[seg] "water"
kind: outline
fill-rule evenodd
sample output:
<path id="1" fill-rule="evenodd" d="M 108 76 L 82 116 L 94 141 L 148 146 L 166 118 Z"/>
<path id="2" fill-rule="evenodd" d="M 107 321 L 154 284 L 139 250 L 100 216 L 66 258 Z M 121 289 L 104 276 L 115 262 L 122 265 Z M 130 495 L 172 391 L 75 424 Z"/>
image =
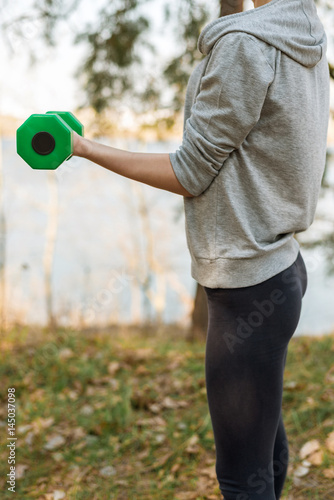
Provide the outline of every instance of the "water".
<path id="1" fill-rule="evenodd" d="M 82 159 L 73 158 L 53 172 L 33 170 L 16 155 L 14 139 L 4 139 L 3 144 L 5 207 L 7 224 L 6 309 L 9 319 L 42 324 L 46 322 L 43 264 L 49 195 L 48 179 L 54 180 L 59 194 L 58 223 L 52 282 L 56 317 L 65 324 L 101 325 L 110 322 L 128 322 L 159 317 L 164 321 L 189 324 L 196 283 L 190 276 L 190 258 L 185 236 L 182 197 L 129 180 Z M 308 271 L 308 288 L 304 298 L 300 322 L 296 334 L 316 335 L 334 330 L 334 277 L 327 276 L 321 249 L 309 251 L 301 249 Z M 179 146 L 178 142 L 147 144 L 146 150 L 152 152 L 172 152 Z M 114 140 L 113 147 L 140 151 L 144 147 L 139 143 Z M 319 210 L 329 206 L 330 200 L 319 203 Z"/>

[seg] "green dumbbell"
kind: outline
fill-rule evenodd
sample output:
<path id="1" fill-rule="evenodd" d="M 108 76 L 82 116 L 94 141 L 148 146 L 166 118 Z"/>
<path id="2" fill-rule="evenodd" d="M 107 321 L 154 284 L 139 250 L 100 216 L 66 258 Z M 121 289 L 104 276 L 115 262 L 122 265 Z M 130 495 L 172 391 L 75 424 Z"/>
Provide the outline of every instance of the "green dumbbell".
<path id="1" fill-rule="evenodd" d="M 83 126 L 71 112 L 60 112 L 50 111 L 45 114 L 32 114 L 17 130 L 17 152 L 23 159 L 27 163 L 34 169 L 49 169 L 53 170 L 59 167 L 64 161 L 69 159 L 73 153 L 73 130 L 83 137 L 84 130 Z"/>

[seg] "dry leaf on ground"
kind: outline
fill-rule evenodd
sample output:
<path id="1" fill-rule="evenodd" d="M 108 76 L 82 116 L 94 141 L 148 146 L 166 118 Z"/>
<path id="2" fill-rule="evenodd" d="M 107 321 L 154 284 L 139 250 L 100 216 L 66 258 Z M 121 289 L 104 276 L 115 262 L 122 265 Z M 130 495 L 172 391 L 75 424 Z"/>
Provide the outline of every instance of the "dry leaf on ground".
<path id="1" fill-rule="evenodd" d="M 117 361 L 113 361 L 108 364 L 108 373 L 113 376 L 121 367 L 121 363 Z"/>
<path id="2" fill-rule="evenodd" d="M 15 468 L 15 477 L 16 479 L 20 479 L 24 476 L 26 469 L 30 468 L 29 467 L 28 465 L 18 464 L 17 464 Z"/>
<path id="3" fill-rule="evenodd" d="M 332 431 L 328 436 L 326 440 L 326 445 L 330 452 L 334 453 L 334 431 Z"/>
<path id="4" fill-rule="evenodd" d="M 53 450 L 65 444 L 65 440 L 63 436 L 59 435 L 53 435 L 49 437 L 45 445 L 44 446 L 45 449 L 49 450 Z"/>
<path id="5" fill-rule="evenodd" d="M 324 470 L 323 473 L 324 476 L 329 479 L 334 479 L 334 466 L 331 466 L 331 467 Z"/>
<path id="6" fill-rule="evenodd" d="M 309 468 L 302 465 L 301 465 L 297 467 L 294 472 L 294 476 L 299 478 L 302 477 L 306 476 L 309 472 Z"/>
<path id="7" fill-rule="evenodd" d="M 324 456 L 324 454 L 322 450 L 318 450 L 320 451 L 317 451 L 308 456 L 307 458 L 310 463 L 315 466 L 319 466 L 322 464 Z"/>
<path id="8" fill-rule="evenodd" d="M 320 445 L 319 441 L 315 439 L 316 440 L 312 440 L 304 444 L 301 449 L 299 454 L 301 459 L 305 459 L 307 457 L 320 449 Z"/>

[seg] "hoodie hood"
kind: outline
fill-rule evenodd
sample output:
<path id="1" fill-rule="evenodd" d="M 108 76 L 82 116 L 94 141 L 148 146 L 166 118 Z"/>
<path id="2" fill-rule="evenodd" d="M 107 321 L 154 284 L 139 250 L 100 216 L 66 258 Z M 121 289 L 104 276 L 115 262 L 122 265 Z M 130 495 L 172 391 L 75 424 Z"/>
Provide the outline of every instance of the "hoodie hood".
<path id="1" fill-rule="evenodd" d="M 250 34 L 275 47 L 305 67 L 313 67 L 318 64 L 327 48 L 327 37 L 322 23 L 318 16 L 314 0 L 271 0 L 268 4 L 246 11 L 222 17 L 208 24 L 201 33 L 198 42 L 198 48 L 202 54 L 207 55 L 218 40 L 228 33 L 236 31 Z"/>

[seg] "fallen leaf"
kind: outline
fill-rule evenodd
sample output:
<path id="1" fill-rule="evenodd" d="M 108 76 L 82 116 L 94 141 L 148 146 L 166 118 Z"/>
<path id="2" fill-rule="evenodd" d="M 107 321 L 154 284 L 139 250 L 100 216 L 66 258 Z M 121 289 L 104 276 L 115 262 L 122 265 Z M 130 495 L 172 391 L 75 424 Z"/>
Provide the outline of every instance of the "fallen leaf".
<path id="1" fill-rule="evenodd" d="M 141 460 L 148 457 L 150 454 L 149 450 L 147 449 L 137 454 L 138 459 Z"/>
<path id="2" fill-rule="evenodd" d="M 92 406 L 88 405 L 83 405 L 80 410 L 80 412 L 82 415 L 89 416 L 93 414 L 94 412 L 94 408 Z"/>
<path id="3" fill-rule="evenodd" d="M 294 472 L 294 476 L 299 478 L 302 477 L 306 476 L 309 472 L 309 468 L 301 465 L 297 467 Z"/>
<path id="4" fill-rule="evenodd" d="M 149 348 L 142 348 L 136 349 L 133 354 L 134 354 L 135 359 L 145 361 L 143 360 L 151 359 L 154 355 L 155 353 L 153 348 L 151 347 L 147 347 Z"/>
<path id="5" fill-rule="evenodd" d="M 17 433 L 19 434 L 23 434 L 27 432 L 27 431 L 32 429 L 32 425 L 30 424 L 26 424 L 28 425 L 22 425 L 17 427 Z"/>
<path id="6" fill-rule="evenodd" d="M 78 392 L 73 390 L 68 390 L 65 392 L 68 397 L 73 401 L 77 400 L 79 396 Z"/>
<path id="7" fill-rule="evenodd" d="M 169 483 L 174 481 L 175 477 L 173 476 L 175 475 L 169 474 L 163 479 L 162 484 L 164 484 Z"/>
<path id="8" fill-rule="evenodd" d="M 334 453 L 334 431 L 332 431 L 328 436 L 326 440 L 326 445 L 330 452 Z"/>
<path id="9" fill-rule="evenodd" d="M 334 479 L 334 466 L 331 466 L 331 467 L 324 470 L 323 473 L 324 476 L 329 479 Z"/>
<path id="10" fill-rule="evenodd" d="M 199 452 L 199 448 L 197 444 L 199 440 L 198 436 L 197 435 L 193 435 L 187 442 L 187 447 L 184 449 L 189 453 L 194 454 Z"/>
<path id="11" fill-rule="evenodd" d="M 191 446 L 192 446 L 198 443 L 199 439 L 198 435 L 194 434 L 196 435 L 191 436 L 188 440 L 187 443 Z"/>
<path id="12" fill-rule="evenodd" d="M 63 461 L 64 457 L 62 453 L 58 452 L 56 452 L 52 454 L 52 458 L 57 462 L 59 462 Z"/>
<path id="13" fill-rule="evenodd" d="M 153 403 L 154 404 L 149 404 L 148 406 L 149 410 L 153 413 L 159 413 L 161 410 L 161 406 L 159 404 Z"/>
<path id="14" fill-rule="evenodd" d="M 160 444 L 164 442 L 166 438 L 166 435 L 162 434 L 159 434 L 155 436 L 155 441 Z"/>
<path id="15" fill-rule="evenodd" d="M 53 417 L 45 418 L 39 417 L 32 422 L 32 426 L 35 432 L 35 433 L 39 433 L 41 429 L 46 429 L 53 425 L 55 421 Z"/>
<path id="16" fill-rule="evenodd" d="M 334 384 L 334 365 L 333 365 L 326 374 L 324 379 L 327 385 L 328 384 Z"/>
<path id="17" fill-rule="evenodd" d="M 187 401 L 182 400 L 178 401 L 178 407 L 180 408 L 184 408 L 189 406 L 190 402 L 188 401 Z"/>
<path id="18" fill-rule="evenodd" d="M 202 495 L 206 494 L 206 493 L 210 487 L 211 480 L 206 477 L 200 476 L 197 481 L 196 486 L 198 493 L 198 494 Z"/>
<path id="19" fill-rule="evenodd" d="M 35 432 L 31 431 L 29 431 L 24 440 L 25 443 L 29 446 L 31 446 L 36 435 Z"/>
<path id="20" fill-rule="evenodd" d="M 321 450 L 317 451 L 308 456 L 308 461 L 313 465 L 318 466 L 322 464 L 323 460 L 323 452 L 324 451 Z"/>
<path id="21" fill-rule="evenodd" d="M 61 360 L 66 360 L 74 356 L 74 352 L 69 348 L 64 348 L 59 351 L 58 356 Z"/>
<path id="22" fill-rule="evenodd" d="M 76 380 L 73 381 L 73 384 L 78 391 L 78 392 L 82 392 L 83 388 L 82 383 L 80 381 L 76 379 Z"/>
<path id="23" fill-rule="evenodd" d="M 303 445 L 299 453 L 301 459 L 303 459 L 307 457 L 320 449 L 320 445 L 319 441 L 315 439 L 308 442 Z"/>
<path id="24" fill-rule="evenodd" d="M 145 365 L 139 365 L 135 371 L 135 374 L 140 375 L 145 375 L 150 373 L 150 369 L 149 371 Z"/>
<path id="25" fill-rule="evenodd" d="M 121 364 L 117 361 L 113 361 L 108 364 L 108 373 L 111 375 L 113 375 L 121 368 Z"/>
<path id="26" fill-rule="evenodd" d="M 71 434 L 74 439 L 80 439 L 86 436 L 87 433 L 86 432 L 83 427 L 77 427 L 72 430 Z"/>
<path id="27" fill-rule="evenodd" d="M 299 487 L 301 487 L 303 484 L 303 480 L 300 478 L 296 476 L 293 476 L 293 485 Z M 297 500 L 294 496 L 293 499 L 293 500 Z"/>
<path id="28" fill-rule="evenodd" d="M 102 401 L 98 403 L 95 403 L 94 405 L 94 409 L 98 410 L 106 407 L 107 406 L 107 402 L 106 401 Z M 114 398 L 113 400 L 113 404 L 115 402 Z"/>
<path id="29" fill-rule="evenodd" d="M 120 479 L 118 480 L 117 481 L 116 479 L 115 484 L 123 486 L 128 486 L 128 484 L 129 484 L 127 480 L 124 480 Z"/>
<path id="30" fill-rule="evenodd" d="M 16 479 L 20 479 L 24 476 L 26 469 L 30 468 L 29 467 L 28 465 L 17 464 L 15 468 L 15 477 Z"/>
<path id="31" fill-rule="evenodd" d="M 119 389 L 119 381 L 117 379 L 113 378 L 108 378 L 108 384 L 111 385 L 112 389 L 117 390 Z"/>
<path id="32" fill-rule="evenodd" d="M 141 426 L 149 426 L 156 430 L 159 428 L 165 428 L 167 425 L 166 421 L 161 417 L 159 416 L 154 416 L 156 417 L 149 418 L 145 418 L 139 419 L 136 421 L 136 425 Z"/>
<path id="33" fill-rule="evenodd" d="M 142 468 L 142 472 L 144 471 L 146 472 L 151 471 L 158 468 L 162 467 L 168 460 L 173 454 L 173 452 L 168 452 L 155 461 L 155 463 L 150 466 L 146 467 L 143 470 Z"/>
<path id="34" fill-rule="evenodd" d="M 53 493 L 53 500 L 61 500 L 65 498 L 65 492 L 62 490 L 55 490 Z"/>
<path id="35" fill-rule="evenodd" d="M 171 469 L 172 474 L 173 473 L 177 472 L 180 468 L 181 467 L 180 463 L 177 463 L 173 465 Z"/>
<path id="36" fill-rule="evenodd" d="M 30 394 L 30 401 L 38 401 L 42 400 L 45 394 L 45 390 L 41 388 L 37 389 L 37 390 Z"/>
<path id="37" fill-rule="evenodd" d="M 186 401 L 174 400 L 172 399 L 168 396 L 166 396 L 161 403 L 161 406 L 168 409 L 175 409 L 185 407 L 189 405 L 190 404 Z"/>
<path id="38" fill-rule="evenodd" d="M 191 491 L 187 492 L 181 492 L 176 494 L 175 496 L 175 500 L 195 500 L 199 497 L 198 496 L 197 492 Z"/>
<path id="39" fill-rule="evenodd" d="M 53 435 L 48 439 L 46 444 L 44 446 L 45 449 L 49 450 L 53 450 L 65 444 L 65 440 L 63 436 L 59 435 Z"/>
<path id="40" fill-rule="evenodd" d="M 210 477 L 212 479 L 216 479 L 217 476 L 216 475 L 215 465 L 212 466 L 201 470 L 201 474 Z"/>
<path id="41" fill-rule="evenodd" d="M 99 473 L 102 477 L 110 477 L 116 474 L 116 469 L 112 466 L 107 466 L 103 468 L 102 468 Z"/>
<path id="42" fill-rule="evenodd" d="M 321 400 L 329 402 L 334 401 L 334 390 L 330 388 L 329 388 L 325 390 L 325 391 L 321 396 Z"/>
<path id="43" fill-rule="evenodd" d="M 322 424 L 323 427 L 333 427 L 334 425 L 334 419 L 326 419 Z"/>
<path id="44" fill-rule="evenodd" d="M 298 387 L 298 383 L 294 381 L 288 381 L 290 382 L 285 382 L 284 387 L 284 389 L 289 390 L 294 390 Z"/>
<path id="45" fill-rule="evenodd" d="M 173 400 L 168 396 L 163 399 L 162 403 L 161 403 L 164 408 L 171 408 L 171 409 L 179 407 L 178 406 L 178 402 L 174 400 Z"/>

